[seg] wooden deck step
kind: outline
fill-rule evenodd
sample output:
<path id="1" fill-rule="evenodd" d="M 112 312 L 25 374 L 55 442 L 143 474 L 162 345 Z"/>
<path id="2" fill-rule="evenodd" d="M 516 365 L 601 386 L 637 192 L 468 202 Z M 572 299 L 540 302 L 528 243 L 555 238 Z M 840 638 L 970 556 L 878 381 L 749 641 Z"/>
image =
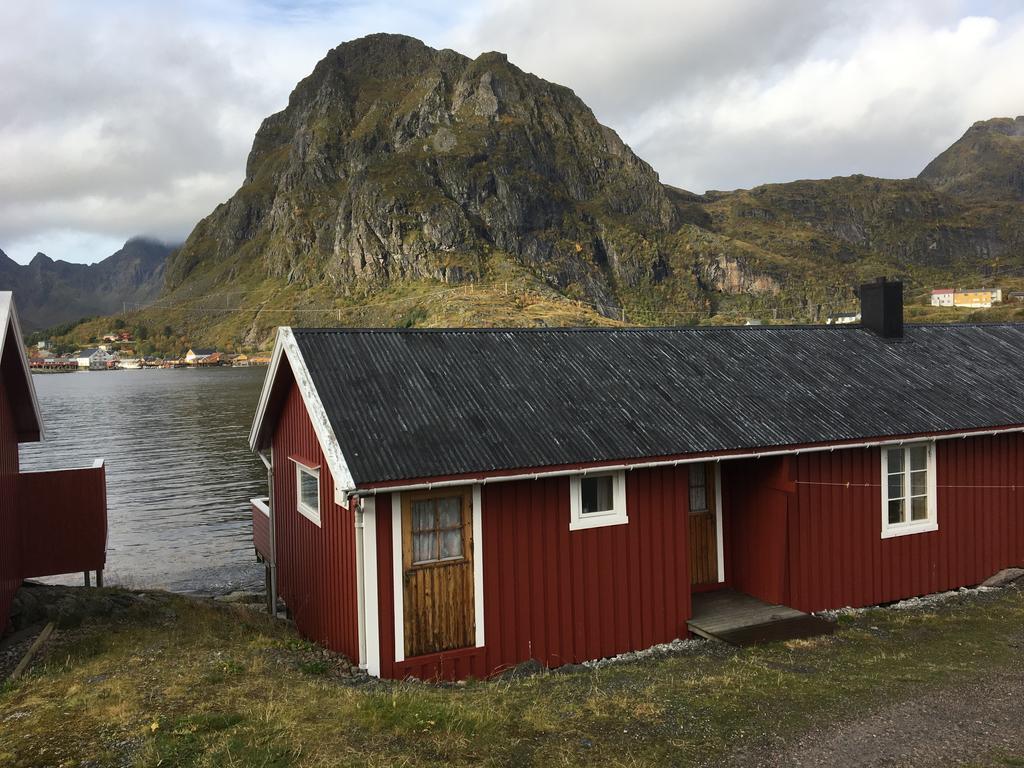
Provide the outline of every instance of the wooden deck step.
<path id="1" fill-rule="evenodd" d="M 700 636 L 740 646 L 812 637 L 834 633 L 835 623 L 786 606 L 770 604 L 746 594 L 729 589 L 693 594 L 693 614 L 688 626 L 691 632 Z"/>

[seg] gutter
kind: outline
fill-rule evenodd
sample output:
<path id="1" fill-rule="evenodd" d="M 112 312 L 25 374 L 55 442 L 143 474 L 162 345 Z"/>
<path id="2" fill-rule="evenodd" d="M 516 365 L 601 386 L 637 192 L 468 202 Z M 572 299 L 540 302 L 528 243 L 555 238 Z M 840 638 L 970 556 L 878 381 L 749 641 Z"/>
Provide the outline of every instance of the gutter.
<path id="1" fill-rule="evenodd" d="M 837 444 L 829 444 L 777 450 L 722 454 L 697 454 L 684 458 L 610 464 L 589 467 L 530 472 L 506 475 L 483 475 L 469 476 L 457 479 L 402 484 L 346 490 L 345 495 L 346 500 L 354 495 L 369 496 L 386 493 L 426 490 L 472 484 L 488 484 L 569 476 L 585 476 L 590 474 L 685 465 L 704 462 L 781 456 L 859 448 L 869 448 L 903 444 L 927 440 L 943 440 L 1024 432 L 1024 425 L 1004 428 L 917 436 Z"/>

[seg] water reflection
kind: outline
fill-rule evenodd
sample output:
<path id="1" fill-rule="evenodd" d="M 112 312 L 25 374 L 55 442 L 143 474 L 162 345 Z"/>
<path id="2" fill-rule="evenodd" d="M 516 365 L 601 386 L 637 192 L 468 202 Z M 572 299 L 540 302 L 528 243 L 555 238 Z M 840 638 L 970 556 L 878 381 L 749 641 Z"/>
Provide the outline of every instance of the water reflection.
<path id="1" fill-rule="evenodd" d="M 266 476 L 260 461 L 248 450 L 247 439 L 265 368 L 119 371 L 39 375 L 34 377 L 47 435 L 45 442 L 20 447 L 23 469 L 59 468 L 88 465 L 97 457 L 106 460 L 109 530 L 106 582 L 141 587 L 162 587 L 174 590 L 216 592 L 261 585 L 262 570 L 253 559 L 248 498 L 265 493 Z M 80 575 L 62 580 L 79 584 Z"/>

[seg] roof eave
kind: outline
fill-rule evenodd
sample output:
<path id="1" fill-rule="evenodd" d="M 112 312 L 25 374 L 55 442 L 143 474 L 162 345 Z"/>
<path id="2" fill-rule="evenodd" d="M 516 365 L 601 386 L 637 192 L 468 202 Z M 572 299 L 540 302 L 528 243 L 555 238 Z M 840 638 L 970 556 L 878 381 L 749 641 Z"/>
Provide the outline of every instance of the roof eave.
<path id="1" fill-rule="evenodd" d="M 301 396 L 311 423 L 333 478 L 335 489 L 335 503 L 344 504 L 346 498 L 356 487 L 349 467 L 291 328 L 287 326 L 280 326 L 277 332 L 274 348 L 250 433 L 249 444 L 251 450 L 255 453 L 268 446 L 273 427 L 267 420 L 274 385 L 278 377 L 282 360 L 286 360 Z"/>
<path id="2" fill-rule="evenodd" d="M 348 493 L 366 495 L 481 483 L 490 483 L 615 471 L 675 466 L 699 462 L 762 458 L 817 452 L 896 445 L 919 440 L 946 440 L 1024 432 L 1024 424 L 867 438 L 827 442 L 683 454 L 671 456 L 651 457 L 530 468 L 526 467 L 361 483 Z"/>

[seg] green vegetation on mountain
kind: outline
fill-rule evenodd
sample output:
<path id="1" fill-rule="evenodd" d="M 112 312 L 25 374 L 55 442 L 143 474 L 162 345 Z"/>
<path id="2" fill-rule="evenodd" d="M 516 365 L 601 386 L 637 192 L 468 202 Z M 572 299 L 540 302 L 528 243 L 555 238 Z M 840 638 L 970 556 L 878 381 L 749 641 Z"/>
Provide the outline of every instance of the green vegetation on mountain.
<path id="1" fill-rule="evenodd" d="M 153 328 L 172 326 L 175 336 L 244 350 L 268 345 L 276 325 L 447 325 L 742 322 L 749 317 L 788 322 L 823 322 L 829 314 L 855 309 L 854 285 L 882 274 L 905 279 L 912 303 L 933 287 L 995 280 L 1009 288 L 1024 281 L 1024 222 L 1019 170 L 1024 159 L 1018 120 L 980 122 L 913 181 L 853 176 L 698 195 L 668 186 L 569 90 L 522 71 L 496 52 L 473 59 L 397 35 L 374 35 L 338 46 L 296 87 L 285 110 L 267 118 L 256 135 L 241 188 L 201 222 L 167 263 L 165 291 L 153 307 L 126 320 Z M 79 334 L 100 331 L 100 322 L 80 328 Z"/>

